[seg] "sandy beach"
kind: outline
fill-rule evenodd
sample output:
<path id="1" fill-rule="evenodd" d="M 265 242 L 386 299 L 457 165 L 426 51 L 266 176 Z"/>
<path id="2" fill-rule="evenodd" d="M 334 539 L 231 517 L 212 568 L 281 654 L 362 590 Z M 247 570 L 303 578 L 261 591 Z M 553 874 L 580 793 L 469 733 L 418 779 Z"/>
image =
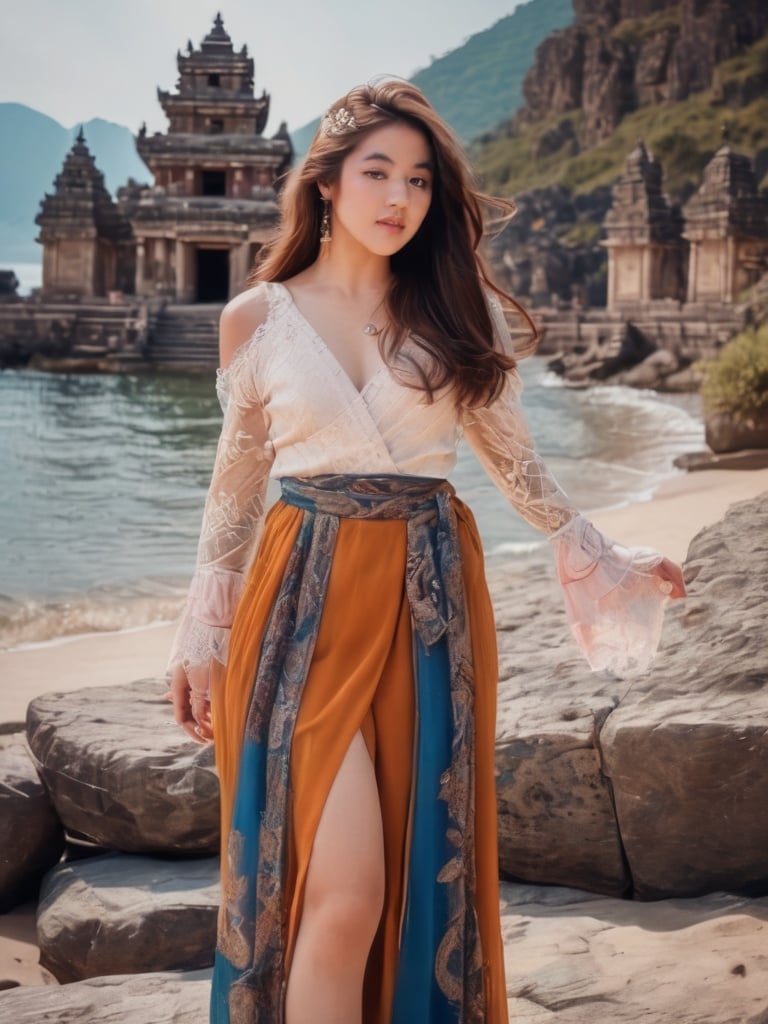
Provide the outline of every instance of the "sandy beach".
<path id="1" fill-rule="evenodd" d="M 127 684 L 137 679 L 163 675 L 174 628 L 172 623 L 128 631 L 68 638 L 29 648 L 0 652 L 0 731 L 7 732 L 23 723 L 28 702 L 40 694 L 54 690 L 69 691 L 88 686 Z M 713 470 L 681 475 L 664 484 L 651 500 L 594 515 L 593 522 L 608 535 L 625 543 L 653 546 L 678 561 L 683 561 L 690 540 L 704 527 L 719 520 L 731 504 L 768 492 L 768 469 L 752 471 Z M 44 975 L 37 963 L 32 905 L 28 904 L 0 917 L 0 978 L 27 984 L 43 984 Z"/>

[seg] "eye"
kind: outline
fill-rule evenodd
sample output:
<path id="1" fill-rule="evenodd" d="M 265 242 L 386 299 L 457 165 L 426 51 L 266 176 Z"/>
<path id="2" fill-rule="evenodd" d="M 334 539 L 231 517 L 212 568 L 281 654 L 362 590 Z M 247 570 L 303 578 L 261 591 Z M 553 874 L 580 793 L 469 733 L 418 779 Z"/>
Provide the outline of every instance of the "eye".
<path id="1" fill-rule="evenodd" d="M 414 177 L 410 179 L 412 185 L 420 189 L 428 189 L 430 186 L 430 182 L 428 179 L 421 177 Z"/>
<path id="2" fill-rule="evenodd" d="M 382 180 L 385 176 L 383 171 L 376 169 L 374 170 L 368 170 L 364 171 L 364 175 L 372 177 L 374 180 Z"/>

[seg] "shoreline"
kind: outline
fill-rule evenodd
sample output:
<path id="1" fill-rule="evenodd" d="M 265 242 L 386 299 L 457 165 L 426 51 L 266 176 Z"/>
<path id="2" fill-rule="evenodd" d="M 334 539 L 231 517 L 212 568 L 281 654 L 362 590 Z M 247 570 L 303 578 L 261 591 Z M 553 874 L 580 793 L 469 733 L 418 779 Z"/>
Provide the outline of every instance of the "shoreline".
<path id="1" fill-rule="evenodd" d="M 69 635 L 0 651 L 0 678 L 5 684 L 0 691 L 0 733 L 11 732 L 13 726 L 23 728 L 27 704 L 42 693 L 54 691 L 68 692 L 88 686 L 107 685 L 125 685 L 140 679 L 163 676 L 175 629 L 175 622 L 162 621 L 112 632 Z M 730 505 L 768 492 L 768 469 L 753 470 L 711 470 L 680 475 L 664 481 L 650 499 L 594 513 L 590 518 L 600 530 L 613 539 L 627 545 L 653 547 L 675 561 L 683 562 L 690 541 L 701 529 L 721 519 Z M 515 555 L 493 555 L 493 563 L 498 566 L 515 559 Z"/>

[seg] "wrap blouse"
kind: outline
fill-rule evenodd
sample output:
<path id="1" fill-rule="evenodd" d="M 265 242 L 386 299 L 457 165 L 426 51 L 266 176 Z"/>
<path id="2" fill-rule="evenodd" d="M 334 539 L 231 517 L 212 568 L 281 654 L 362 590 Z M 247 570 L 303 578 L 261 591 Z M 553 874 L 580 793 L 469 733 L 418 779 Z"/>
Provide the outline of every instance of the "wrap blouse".
<path id="1" fill-rule="evenodd" d="M 670 586 L 651 573 L 663 557 L 651 549 L 627 548 L 605 537 L 574 508 L 535 450 L 520 402 L 522 383 L 517 368 L 508 371 L 502 393 L 488 408 L 460 408 L 447 388 L 428 403 L 423 393 L 397 379 L 408 372 L 408 358 L 420 359 L 420 348 L 407 341 L 395 374 L 384 362 L 359 390 L 321 337 L 303 316 L 285 285 L 274 282 L 257 285 L 266 294 L 268 313 L 264 321 L 237 350 L 229 367 L 217 370 L 217 392 L 225 414 L 205 507 L 194 574 L 169 661 L 168 671 L 181 662 L 186 668 L 215 659 L 226 664 L 230 626 L 262 533 L 268 478 L 317 476 L 323 474 L 399 474 L 446 478 L 456 463 L 456 447 L 463 434 L 489 476 L 519 514 L 551 540 L 570 625 L 592 668 L 628 674 L 646 669 L 656 651 Z M 499 303 L 488 297 L 497 346 L 513 355 L 512 341 Z"/>

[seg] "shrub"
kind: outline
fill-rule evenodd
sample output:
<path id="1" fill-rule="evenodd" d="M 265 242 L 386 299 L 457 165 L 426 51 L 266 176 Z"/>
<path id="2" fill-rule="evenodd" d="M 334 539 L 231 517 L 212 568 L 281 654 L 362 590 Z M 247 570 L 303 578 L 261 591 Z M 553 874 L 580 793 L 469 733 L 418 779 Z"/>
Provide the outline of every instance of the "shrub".
<path id="1" fill-rule="evenodd" d="M 715 359 L 698 363 L 703 379 L 701 392 L 706 412 L 729 412 L 738 420 L 745 420 L 760 414 L 768 413 L 768 321 L 757 328 L 750 328 L 737 335 L 726 345 Z"/>

